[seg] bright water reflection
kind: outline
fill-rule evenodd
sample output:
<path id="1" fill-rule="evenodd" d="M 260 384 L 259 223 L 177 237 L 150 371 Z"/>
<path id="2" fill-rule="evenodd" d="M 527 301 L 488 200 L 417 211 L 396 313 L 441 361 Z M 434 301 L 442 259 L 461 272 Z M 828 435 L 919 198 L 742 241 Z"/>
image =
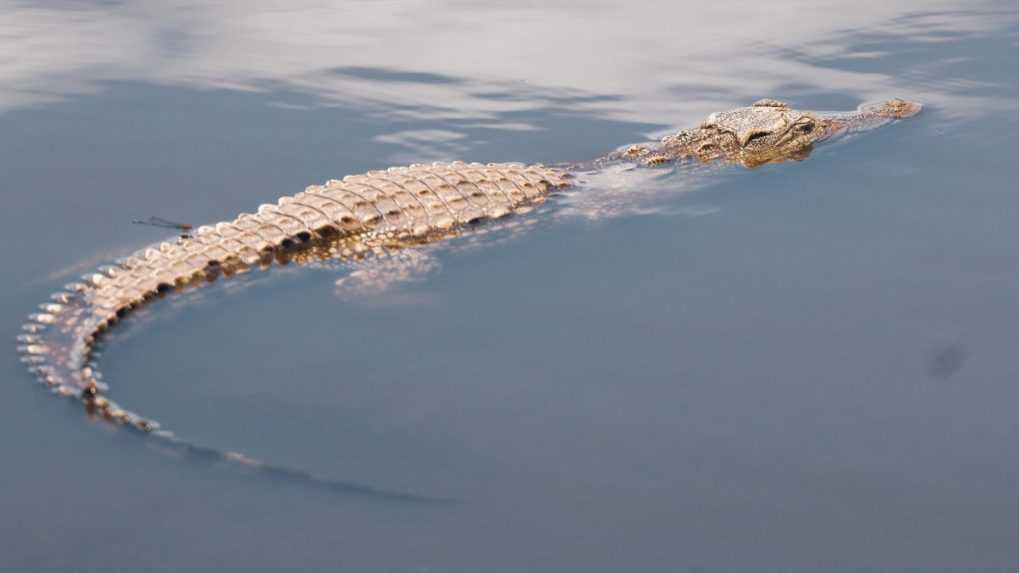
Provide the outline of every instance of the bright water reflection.
<path id="1" fill-rule="evenodd" d="M 842 109 L 890 95 L 922 100 L 929 110 L 914 121 L 817 152 L 809 161 L 758 170 L 626 183 L 614 193 L 563 198 L 535 216 L 532 230 L 511 240 L 429 253 L 419 280 L 371 297 L 337 284 L 338 270 L 290 270 L 217 286 L 151 309 L 120 329 L 102 362 L 119 399 L 194 439 L 375 487 L 453 497 L 460 503 L 439 507 L 310 489 L 156 451 L 145 441 L 96 423 L 32 385 L 11 352 L 3 366 L 8 383 L 0 425 L 4 488 L 0 490 L 0 569 L 7 571 L 193 570 L 426 571 L 1008 571 L 1019 559 L 1011 533 L 1017 530 L 1016 320 L 1014 147 L 1018 33 L 1009 2 L 782 2 L 527 4 L 443 2 L 243 3 L 3 3 L 0 7 L 0 151 L 4 206 L 0 219 L 7 248 L 0 314 L 12 335 L 25 314 L 72 275 L 154 238 L 129 220 L 151 214 L 197 222 L 219 220 L 319 180 L 396 163 L 447 158 L 554 162 L 589 158 L 622 144 L 698 122 L 706 113 L 769 95 L 809 109 Z M 607 206 L 623 217 L 555 217 Z"/>
<path id="2" fill-rule="evenodd" d="M 396 114 L 488 119 L 501 112 L 531 108 L 535 101 L 571 99 L 575 105 L 603 116 L 676 126 L 716 110 L 720 100 L 734 103 L 766 93 L 813 92 L 876 100 L 891 93 L 940 105 L 961 116 L 993 106 L 1012 106 L 1006 98 L 988 99 L 982 83 L 944 76 L 943 67 L 971 63 L 939 52 L 954 43 L 986 38 L 1005 27 L 1010 17 L 991 1 L 909 0 L 892 3 L 880 0 L 786 0 L 782 2 L 654 2 L 514 3 L 437 0 L 298 2 L 74 2 L 43 7 L 7 0 L 0 4 L 5 24 L 0 49 L 10 56 L 0 63 L 0 108 L 16 108 L 106 89 L 110 81 L 142 81 L 201 89 L 292 90 L 312 96 L 312 101 L 267 103 L 297 107 L 341 102 L 381 108 Z M 521 130 L 537 127 L 520 122 Z"/>

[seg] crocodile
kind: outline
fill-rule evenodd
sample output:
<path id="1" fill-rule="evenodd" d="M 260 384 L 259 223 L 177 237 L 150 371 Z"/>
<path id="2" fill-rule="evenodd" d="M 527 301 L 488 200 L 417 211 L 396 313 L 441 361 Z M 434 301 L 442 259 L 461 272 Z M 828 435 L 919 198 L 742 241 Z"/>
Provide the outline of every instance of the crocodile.
<path id="1" fill-rule="evenodd" d="M 176 239 L 156 244 L 89 274 L 56 293 L 29 318 L 17 340 L 21 357 L 35 377 L 55 394 L 80 401 L 92 416 L 229 460 L 255 466 L 264 464 L 244 455 L 191 445 L 153 421 L 114 403 L 95 363 L 96 346 L 111 327 L 140 307 L 174 292 L 271 265 L 335 259 L 350 261 L 417 247 L 457 236 L 478 223 L 523 213 L 558 189 L 581 184 L 576 174 L 618 164 L 652 168 L 671 163 L 682 164 L 726 163 L 752 168 L 771 163 L 805 160 L 815 145 L 838 134 L 867 130 L 919 113 L 921 104 L 898 99 L 860 106 L 856 111 L 828 113 L 797 110 L 780 101 L 767 99 L 733 110 L 711 114 L 699 127 L 674 133 L 656 142 L 623 147 L 591 162 L 550 166 L 513 163 L 431 163 L 369 172 L 313 186 L 225 222 L 203 226 Z"/>

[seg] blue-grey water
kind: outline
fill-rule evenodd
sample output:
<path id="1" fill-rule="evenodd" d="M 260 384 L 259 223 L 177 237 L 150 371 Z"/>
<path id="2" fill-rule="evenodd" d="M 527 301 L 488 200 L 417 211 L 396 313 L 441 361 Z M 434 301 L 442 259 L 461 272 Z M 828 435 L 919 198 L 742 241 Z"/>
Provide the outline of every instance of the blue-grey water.
<path id="1" fill-rule="evenodd" d="M 4 356 L 0 430 L 0 571 L 764 572 L 1009 572 L 1019 570 L 1019 298 L 1016 165 L 1019 100 L 1019 16 L 1010 0 L 702 2 L 480 3 L 399 0 L 392 2 L 0 2 L 0 224 L 4 245 L 0 321 L 12 342 Z M 774 96 L 806 109 L 851 109 L 862 102 L 896 95 L 926 104 L 919 117 L 820 150 L 804 162 L 664 179 L 652 197 L 639 182 L 591 201 L 557 199 L 534 214 L 531 229 L 471 248 L 435 249 L 429 272 L 383 292 L 347 292 L 335 285 L 350 269 L 284 269 L 163 301 L 117 327 L 100 360 L 117 400 L 196 442 L 300 468 L 329 480 L 440 499 L 437 503 L 325 488 L 162 449 L 151 439 L 89 419 L 74 402 L 54 399 L 18 363 L 13 341 L 26 314 L 76 276 L 165 235 L 129 222 L 151 214 L 195 223 L 216 222 L 326 179 L 396 164 L 445 159 L 545 162 L 580 160 L 700 122 L 707 113 Z"/>

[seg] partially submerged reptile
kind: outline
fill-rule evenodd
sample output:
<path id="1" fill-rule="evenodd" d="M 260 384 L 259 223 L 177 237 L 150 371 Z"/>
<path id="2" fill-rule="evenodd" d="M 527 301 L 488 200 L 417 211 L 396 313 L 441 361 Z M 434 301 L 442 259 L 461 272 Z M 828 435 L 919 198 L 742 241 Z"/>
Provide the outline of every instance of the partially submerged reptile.
<path id="1" fill-rule="evenodd" d="M 18 339 L 22 359 L 38 379 L 57 395 L 80 400 L 88 411 L 103 418 L 195 449 L 152 421 L 122 408 L 107 397 L 108 390 L 94 364 L 93 348 L 104 332 L 139 306 L 155 301 L 168 292 L 278 262 L 360 258 L 423 245 L 455 236 L 468 225 L 507 216 L 543 201 L 549 191 L 576 184 L 575 171 L 597 169 L 619 162 L 648 167 L 674 162 L 729 162 L 747 167 L 806 158 L 815 144 L 841 133 L 865 130 L 919 113 L 921 105 L 895 98 L 882 103 L 862 106 L 854 112 L 826 113 L 795 110 L 777 100 L 761 100 L 748 107 L 712 114 L 700 127 L 671 135 L 654 144 L 630 146 L 584 165 L 553 167 L 507 163 L 437 163 L 395 168 L 329 181 L 229 221 L 202 227 L 177 240 L 160 243 L 88 275 L 55 294 L 32 315 Z M 257 465 L 261 463 L 231 452 L 226 459 Z"/>

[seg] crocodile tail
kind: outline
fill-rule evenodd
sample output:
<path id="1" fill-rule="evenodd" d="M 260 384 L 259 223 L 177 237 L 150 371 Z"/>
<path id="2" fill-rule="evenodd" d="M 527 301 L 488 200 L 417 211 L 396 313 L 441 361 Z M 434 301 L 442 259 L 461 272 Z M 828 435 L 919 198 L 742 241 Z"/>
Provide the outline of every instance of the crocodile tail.
<path id="1" fill-rule="evenodd" d="M 330 492 L 392 500 L 432 503 L 445 503 L 451 500 L 377 488 L 367 485 L 324 478 L 296 468 L 268 463 L 238 452 L 218 449 L 190 442 L 163 428 L 158 422 L 125 409 L 105 396 L 109 389 L 97 367 L 95 347 L 102 334 L 111 324 L 110 320 L 100 321 L 97 311 L 89 304 L 87 294 L 104 275 L 100 272 L 95 275 L 87 275 L 84 282 L 68 284 L 65 289 L 51 295 L 50 300 L 39 305 L 39 311 L 30 315 L 16 338 L 21 361 L 35 378 L 55 395 L 80 402 L 89 415 L 135 431 L 156 442 L 161 450 L 211 464 L 225 464 L 244 468 L 266 477 Z"/>
<path id="2" fill-rule="evenodd" d="M 451 236 L 457 228 L 489 218 L 500 218 L 527 204 L 541 202 L 549 189 L 568 184 L 568 174 L 539 165 L 462 163 L 455 162 L 394 168 L 327 182 L 259 207 L 256 214 L 241 214 L 234 220 L 196 229 L 180 240 L 160 243 L 83 277 L 82 282 L 69 284 L 31 315 L 18 338 L 19 349 L 31 372 L 57 395 L 81 401 L 90 414 L 159 439 L 163 444 L 207 460 L 227 462 L 309 484 L 363 493 L 414 498 L 408 494 L 381 492 L 368 487 L 321 479 L 299 470 L 265 463 L 240 453 L 220 450 L 187 442 L 155 421 L 129 411 L 109 399 L 107 387 L 95 363 L 95 347 L 107 330 L 134 310 L 172 291 L 198 285 L 245 269 L 285 262 L 307 250 L 308 256 L 355 257 L 401 244 L 415 245 Z"/>

